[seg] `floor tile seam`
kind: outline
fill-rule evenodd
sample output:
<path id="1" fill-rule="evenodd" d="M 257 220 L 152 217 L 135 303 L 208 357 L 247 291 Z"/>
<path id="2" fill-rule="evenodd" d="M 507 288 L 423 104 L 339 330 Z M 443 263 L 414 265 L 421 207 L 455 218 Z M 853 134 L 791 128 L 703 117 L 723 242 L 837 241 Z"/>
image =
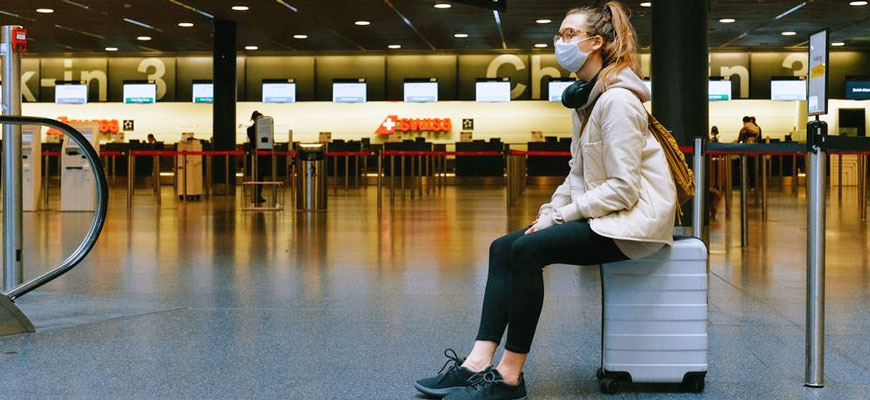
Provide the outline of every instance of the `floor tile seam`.
<path id="1" fill-rule="evenodd" d="M 186 307 L 179 307 L 175 308 L 156 310 L 128 315 L 124 315 L 91 321 L 53 327 L 40 328 L 37 324 L 35 333 L 44 332 L 53 332 L 76 328 L 89 327 L 110 322 L 117 322 L 121 320 L 137 318 L 149 316 L 157 314 L 175 312 L 186 309 Z"/>

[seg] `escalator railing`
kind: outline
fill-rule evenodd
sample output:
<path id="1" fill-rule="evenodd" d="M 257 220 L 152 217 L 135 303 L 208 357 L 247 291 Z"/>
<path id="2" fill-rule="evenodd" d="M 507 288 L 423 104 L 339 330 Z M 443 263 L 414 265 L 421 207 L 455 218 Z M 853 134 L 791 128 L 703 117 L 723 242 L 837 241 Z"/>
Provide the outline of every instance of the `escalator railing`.
<path id="1" fill-rule="evenodd" d="M 108 189 L 106 176 L 97 153 L 85 136 L 67 124 L 46 118 L 19 116 L 0 116 L 0 125 L 39 125 L 57 129 L 78 145 L 83 152 L 96 178 L 96 208 L 91 222 L 84 239 L 74 251 L 56 267 L 2 294 L 10 300 L 14 300 L 48 283 L 69 271 L 81 262 L 94 247 L 105 224 L 108 207 Z"/>

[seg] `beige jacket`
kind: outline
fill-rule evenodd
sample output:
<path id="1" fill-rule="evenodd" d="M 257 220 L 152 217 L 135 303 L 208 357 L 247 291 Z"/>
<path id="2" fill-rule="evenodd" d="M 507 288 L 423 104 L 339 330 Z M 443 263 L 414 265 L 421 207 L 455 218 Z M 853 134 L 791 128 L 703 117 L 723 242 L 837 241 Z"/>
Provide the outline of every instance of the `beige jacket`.
<path id="1" fill-rule="evenodd" d="M 571 147 L 572 158 L 569 162 L 570 172 L 564 183 L 557 188 L 550 202 L 541 206 L 540 215 L 559 213 L 564 221 L 589 219 L 592 230 L 600 235 L 614 239 L 622 252 L 631 258 L 642 258 L 655 252 L 665 244 L 671 245 L 675 216 L 676 191 L 662 147 L 649 130 L 647 113 L 642 103 L 651 95 L 642 81 L 631 69 L 626 69 L 614 77 L 609 89 L 603 92 L 603 82 L 599 81 L 594 88 L 586 105 L 573 112 L 573 133 Z M 597 99 L 583 133 L 579 132 L 582 122 L 596 98 Z"/>

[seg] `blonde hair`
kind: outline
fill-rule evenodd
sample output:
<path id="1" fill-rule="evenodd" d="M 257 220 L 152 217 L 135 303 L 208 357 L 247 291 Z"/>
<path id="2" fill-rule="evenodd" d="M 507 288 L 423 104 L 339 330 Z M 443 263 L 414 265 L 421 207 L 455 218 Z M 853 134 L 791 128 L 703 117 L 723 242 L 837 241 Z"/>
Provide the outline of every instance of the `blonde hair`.
<path id="1" fill-rule="evenodd" d="M 601 36 L 604 40 L 604 44 L 601 49 L 602 61 L 605 66 L 600 72 L 598 79 L 604 83 L 604 88 L 608 87 L 613 77 L 627 67 L 639 75 L 640 69 L 637 54 L 637 36 L 634 28 L 630 21 L 630 14 L 624 6 L 617 1 L 610 1 L 601 7 L 583 7 L 571 9 L 566 15 L 571 15 L 581 13 L 587 15 L 586 30 L 593 36 Z"/>

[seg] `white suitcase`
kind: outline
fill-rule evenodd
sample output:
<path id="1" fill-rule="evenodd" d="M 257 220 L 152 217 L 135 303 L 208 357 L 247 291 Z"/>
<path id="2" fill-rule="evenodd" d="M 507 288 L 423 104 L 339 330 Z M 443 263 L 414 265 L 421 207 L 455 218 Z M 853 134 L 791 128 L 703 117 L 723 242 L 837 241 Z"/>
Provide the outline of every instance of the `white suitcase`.
<path id="1" fill-rule="evenodd" d="M 597 373 L 602 391 L 616 394 L 618 382 L 652 383 L 682 383 L 688 391 L 702 392 L 707 368 L 708 337 L 707 330 L 708 281 L 707 274 L 707 248 L 703 241 L 693 237 L 675 238 L 673 247 L 667 247 L 646 258 L 602 265 L 602 366 Z"/>

